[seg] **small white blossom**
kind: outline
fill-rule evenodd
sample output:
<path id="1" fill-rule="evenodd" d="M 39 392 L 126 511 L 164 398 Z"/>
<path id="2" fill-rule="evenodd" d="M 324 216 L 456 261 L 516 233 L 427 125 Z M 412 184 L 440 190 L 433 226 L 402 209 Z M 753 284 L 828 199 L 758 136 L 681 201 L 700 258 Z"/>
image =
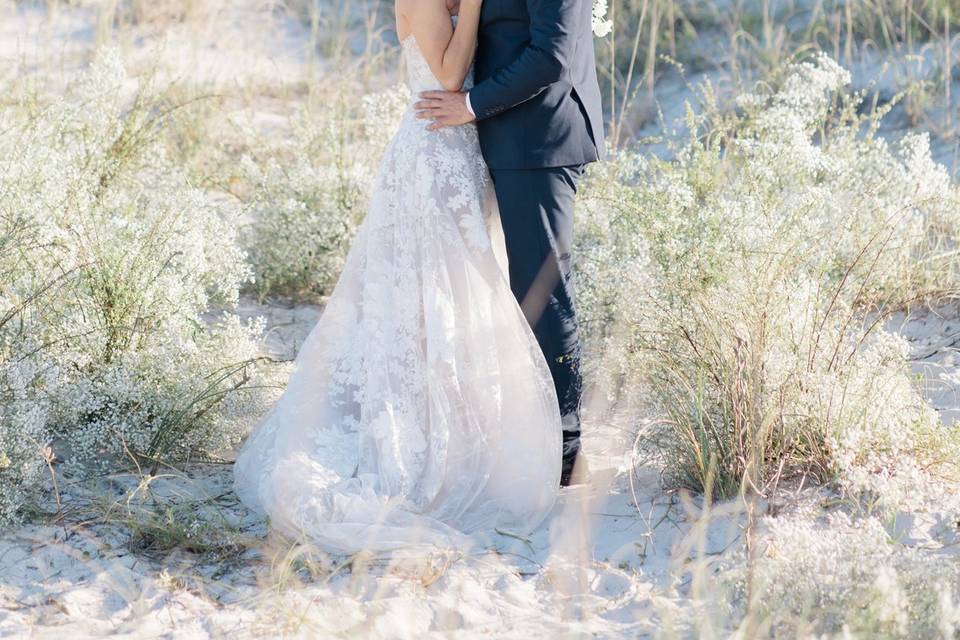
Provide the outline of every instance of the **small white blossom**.
<path id="1" fill-rule="evenodd" d="M 594 0 L 592 15 L 592 29 L 595 36 L 601 38 L 605 37 L 611 33 L 613 28 L 613 22 L 607 18 L 608 12 L 608 0 Z"/>

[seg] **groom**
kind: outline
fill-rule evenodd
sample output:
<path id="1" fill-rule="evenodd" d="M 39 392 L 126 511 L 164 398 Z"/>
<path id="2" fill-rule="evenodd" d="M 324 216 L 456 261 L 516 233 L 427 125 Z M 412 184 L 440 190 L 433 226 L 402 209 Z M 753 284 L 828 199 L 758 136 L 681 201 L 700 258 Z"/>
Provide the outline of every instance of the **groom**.
<path id="1" fill-rule="evenodd" d="M 602 157 L 604 139 L 601 100 L 596 71 L 592 29 L 592 0 L 483 0 L 475 67 L 476 86 L 468 92 L 426 92 L 416 106 L 420 118 L 432 120 L 431 129 L 477 122 L 481 147 L 494 181 L 506 243 L 511 287 L 536 335 L 551 370 L 563 420 L 564 439 L 561 485 L 576 483 L 586 478 L 585 464 L 579 462 L 581 389 L 580 350 L 571 279 L 571 256 L 574 196 L 585 165 Z"/>

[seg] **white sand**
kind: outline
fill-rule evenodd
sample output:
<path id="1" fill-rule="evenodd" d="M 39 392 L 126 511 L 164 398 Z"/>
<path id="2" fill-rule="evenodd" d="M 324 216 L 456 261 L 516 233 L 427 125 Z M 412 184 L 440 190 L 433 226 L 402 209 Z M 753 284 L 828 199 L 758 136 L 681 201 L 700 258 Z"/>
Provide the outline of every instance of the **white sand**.
<path id="1" fill-rule="evenodd" d="M 161 504 L 190 504 L 205 521 L 229 523 L 199 537 L 206 542 L 234 531 L 243 543 L 225 555 L 142 549 L 125 523 L 85 525 L 85 515 L 94 513 L 87 500 L 94 494 L 86 488 L 66 486 L 62 497 L 67 521 L 59 526 L 27 526 L 0 537 L 0 636 L 75 637 L 115 634 L 121 637 L 247 637 L 266 636 L 413 638 L 438 637 L 632 637 L 658 633 L 668 625 L 683 636 L 691 633 L 690 621 L 696 612 L 689 586 L 697 557 L 708 563 L 742 545 L 743 516 L 736 504 L 717 505 L 709 517 L 701 518 L 701 502 L 663 493 L 655 468 L 637 469 L 631 489 L 626 431 L 618 418 L 600 417 L 597 411 L 588 419 L 585 445 L 593 470 L 594 486 L 566 490 L 553 514 L 528 542 L 501 535 L 493 548 L 481 548 L 464 557 L 447 555 L 342 566 L 343 559 L 318 559 L 312 569 L 286 566 L 282 559 L 294 546 L 267 534 L 264 524 L 248 513 L 229 492 L 230 468 L 225 465 L 193 465 L 155 480 L 149 493 Z M 923 358 L 916 367 L 930 374 L 932 398 L 947 417 L 957 416 L 960 364 L 954 347 L 945 347 L 960 326 L 960 319 L 929 313 L 908 322 L 897 321 Z M 957 554 L 957 532 L 934 526 L 938 513 L 902 519 L 897 531 L 904 543 L 930 554 Z M 277 309 L 268 313 L 285 332 L 286 347 L 294 349 L 316 316 L 316 309 Z M 138 484 L 134 476 L 120 476 L 99 482 L 96 492 L 112 492 L 117 500 L 130 495 Z M 787 506 L 816 504 L 823 494 L 811 489 L 792 497 L 785 493 L 776 501 Z M 248 303 L 247 312 L 265 310 Z M 121 501 L 114 515 L 126 510 Z"/>

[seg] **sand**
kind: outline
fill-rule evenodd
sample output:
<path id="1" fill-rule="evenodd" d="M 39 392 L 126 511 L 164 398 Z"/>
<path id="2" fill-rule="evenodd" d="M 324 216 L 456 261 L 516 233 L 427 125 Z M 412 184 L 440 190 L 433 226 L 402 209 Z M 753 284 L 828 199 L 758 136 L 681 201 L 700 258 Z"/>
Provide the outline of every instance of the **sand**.
<path id="1" fill-rule="evenodd" d="M 63 478 L 61 523 L 23 526 L 0 537 L 0 636 L 82 637 L 112 634 L 120 637 L 235 638 L 267 636 L 405 638 L 448 637 L 644 637 L 671 628 L 682 636 L 691 634 L 698 604 L 691 592 L 691 579 L 742 547 L 745 516 L 736 502 L 716 505 L 707 513 L 701 499 L 663 491 L 656 466 L 636 467 L 630 459 L 631 434 L 615 411 L 597 408 L 587 419 L 584 445 L 592 470 L 593 485 L 566 489 L 546 523 L 526 540 L 503 535 L 467 554 L 439 551 L 433 555 L 383 560 L 331 558 L 270 534 L 264 522 L 240 505 L 230 491 L 231 472 L 229 464 L 196 464 L 164 471 L 146 487 L 137 474 L 119 474 L 91 483 L 72 484 Z M 960 368 L 953 345 L 960 321 L 951 309 L 893 321 L 914 346 L 917 369 L 926 375 L 930 397 L 947 420 L 959 415 Z M 909 546 L 937 556 L 957 557 L 957 534 L 934 526 L 938 513 L 900 519 L 898 536 Z M 185 546 L 201 548 L 196 552 L 167 548 L 140 523 L 159 506 L 180 508 L 180 521 L 205 523 Z M 295 349 L 317 315 L 314 308 L 264 308 L 247 301 L 244 310 L 268 316 L 286 340 L 275 343 L 277 350 Z M 809 488 L 794 494 L 785 490 L 773 501 L 781 511 L 809 507 L 824 499 L 823 489 Z"/>

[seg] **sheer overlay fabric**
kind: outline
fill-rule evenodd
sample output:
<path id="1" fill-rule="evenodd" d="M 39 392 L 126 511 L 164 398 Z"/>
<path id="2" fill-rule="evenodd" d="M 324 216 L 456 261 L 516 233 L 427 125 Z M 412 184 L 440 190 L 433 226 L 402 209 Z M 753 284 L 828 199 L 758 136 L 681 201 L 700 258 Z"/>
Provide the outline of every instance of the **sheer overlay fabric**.
<path id="1" fill-rule="evenodd" d="M 334 553 L 376 552 L 421 545 L 448 547 L 467 545 L 481 533 L 499 529 L 522 534 L 536 528 L 553 506 L 558 490 L 561 459 L 561 430 L 557 399 L 547 365 L 509 287 L 488 224 L 496 228 L 496 203 L 473 124 L 429 132 L 425 122 L 416 118 L 411 104 L 383 159 L 369 210 L 360 228 L 339 281 L 319 321 L 303 345 L 286 392 L 244 445 L 235 466 L 235 491 L 246 505 L 269 516 L 273 527 L 290 536 L 307 539 Z M 402 42 L 411 94 L 440 88 L 413 36 Z"/>

